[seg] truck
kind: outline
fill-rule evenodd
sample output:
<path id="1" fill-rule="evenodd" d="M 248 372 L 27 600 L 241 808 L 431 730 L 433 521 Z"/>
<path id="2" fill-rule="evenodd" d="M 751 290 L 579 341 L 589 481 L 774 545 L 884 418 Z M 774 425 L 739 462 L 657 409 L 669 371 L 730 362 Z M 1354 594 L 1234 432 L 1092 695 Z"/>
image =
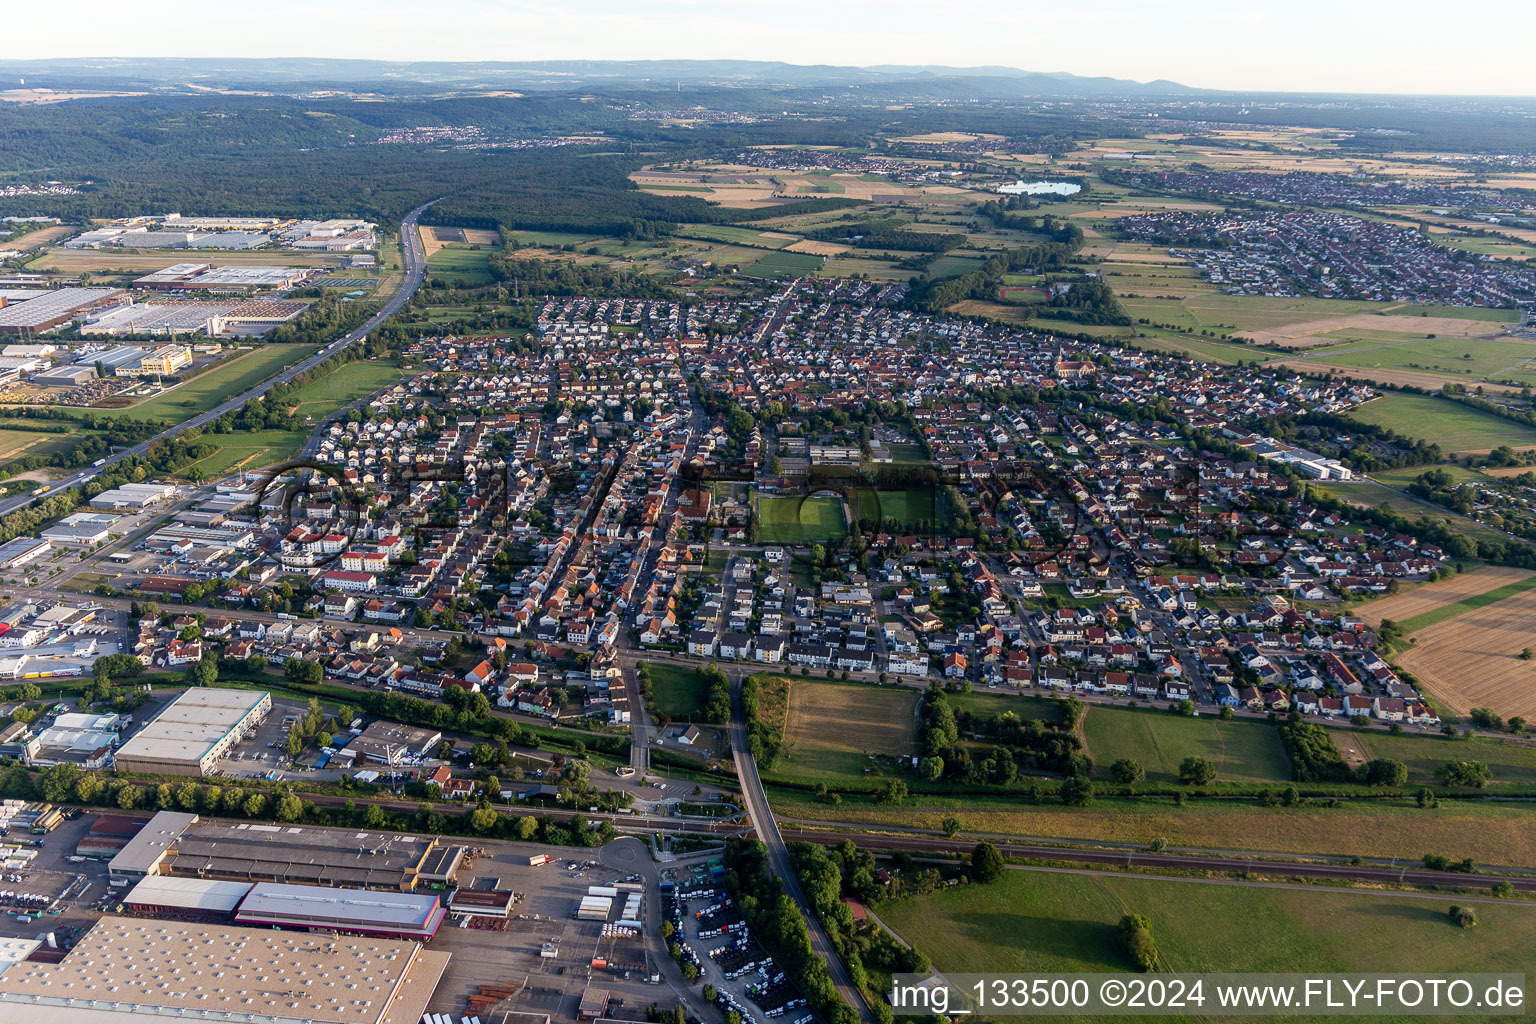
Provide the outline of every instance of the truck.
<path id="1" fill-rule="evenodd" d="M 98 468 L 104 465 L 106 461 L 105 457 L 97 460 L 95 460 L 92 464 L 93 467 Z"/>
<path id="2" fill-rule="evenodd" d="M 541 866 L 550 862 L 550 857 L 546 854 L 535 854 L 527 857 L 527 866 L 534 867 Z"/>

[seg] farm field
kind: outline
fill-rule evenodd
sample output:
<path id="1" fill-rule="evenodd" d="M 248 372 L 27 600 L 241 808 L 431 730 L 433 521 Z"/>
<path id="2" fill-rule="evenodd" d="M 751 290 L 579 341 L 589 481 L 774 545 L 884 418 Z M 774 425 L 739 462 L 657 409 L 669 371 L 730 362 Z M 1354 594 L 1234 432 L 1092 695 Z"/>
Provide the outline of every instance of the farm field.
<path id="1" fill-rule="evenodd" d="M 1167 713 L 1094 705 L 1087 708 L 1082 727 L 1088 753 L 1095 763 L 1094 776 L 1107 780 L 1110 765 L 1119 758 L 1132 758 L 1144 768 L 1150 781 L 1176 782 L 1179 764 L 1187 756 L 1203 756 L 1217 767 L 1217 783 L 1283 782 L 1291 778 L 1290 767 L 1275 728 L 1268 723 L 1249 720 L 1223 721 L 1215 717 L 1188 718 Z"/>
<path id="2" fill-rule="evenodd" d="M 1404 632 L 1411 633 L 1511 597 L 1530 589 L 1536 585 L 1536 580 L 1528 577 L 1510 581 L 1492 590 L 1464 597 L 1457 601 L 1401 620 L 1398 624 Z"/>
<path id="3" fill-rule="evenodd" d="M 1520 593 L 1439 621 L 1413 632 L 1413 646 L 1397 658 L 1400 666 L 1414 673 L 1429 693 L 1440 702 L 1442 708 L 1464 716 L 1474 707 L 1488 707 L 1503 715 L 1536 719 L 1536 662 L 1522 659 L 1522 649 L 1536 645 L 1532 624 L 1536 622 L 1536 592 L 1528 580 L 1511 585 L 1524 588 Z"/>
<path id="4" fill-rule="evenodd" d="M 755 276 L 772 278 L 797 276 L 812 273 L 821 267 L 823 261 L 821 257 L 809 254 L 780 251 L 765 255 L 746 268 L 744 272 Z"/>
<path id="5" fill-rule="evenodd" d="M 654 702 L 660 712 L 675 720 L 697 719 L 701 713 L 708 693 L 708 685 L 702 672 L 692 667 L 659 662 L 649 664 Z"/>
<path id="6" fill-rule="evenodd" d="M 1418 308 L 1406 306 L 1387 307 L 1380 303 L 1357 300 L 1340 300 L 1293 297 L 1238 296 L 1212 291 L 1173 300 L 1125 298 L 1121 303 L 1132 318 L 1147 318 L 1154 322 L 1198 330 L 1211 329 L 1226 333 L 1238 332 L 1253 338 L 1257 333 L 1293 325 L 1387 311 L 1417 315 Z"/>
<path id="7" fill-rule="evenodd" d="M 1131 799 L 1101 797 L 1085 808 L 1072 808 L 1047 800 L 1035 806 L 1018 796 L 914 795 L 898 807 L 878 805 L 871 796 L 847 795 L 838 807 L 817 803 L 811 794 L 799 790 L 771 789 L 770 797 L 777 813 L 804 821 L 845 822 L 871 827 L 939 829 L 945 816 L 959 817 L 968 831 L 1023 836 L 1055 837 L 1146 844 L 1163 837 L 1171 844 L 1208 848 L 1409 858 L 1417 862 L 1429 850 L 1489 864 L 1519 865 L 1536 863 L 1536 831 L 1530 828 L 1529 808 L 1525 804 L 1446 801 L 1429 815 L 1410 801 L 1359 800 L 1334 808 L 1266 808 L 1249 801 L 1192 800 L 1181 809 L 1165 798 Z"/>
<path id="8" fill-rule="evenodd" d="M 758 518 L 760 539 L 764 543 L 789 544 L 813 544 L 839 541 L 846 532 L 841 498 L 829 496 L 816 496 L 803 499 L 796 497 L 763 497 L 759 499 Z"/>
<path id="9" fill-rule="evenodd" d="M 1400 622 L 1453 605 L 1468 597 L 1485 593 L 1536 575 L 1530 571 L 1506 567 L 1484 566 L 1437 581 L 1424 584 L 1398 594 L 1364 603 L 1354 610 L 1367 624 L 1376 628 L 1384 618 Z"/>
<path id="10" fill-rule="evenodd" d="M 1529 362 L 1536 358 L 1536 345 L 1528 340 L 1498 340 L 1482 338 L 1436 338 L 1381 332 L 1379 337 L 1370 337 L 1374 332 L 1363 330 L 1340 330 L 1327 337 L 1345 339 L 1345 344 L 1327 344 L 1307 349 L 1289 360 L 1287 365 L 1303 367 L 1311 363 L 1348 369 L 1410 371 L 1449 380 L 1465 381 L 1486 378 L 1500 379 L 1505 373 L 1530 369 Z"/>
<path id="11" fill-rule="evenodd" d="M 224 401 L 245 391 L 317 351 L 318 346 L 273 344 L 236 354 L 167 393 L 157 395 L 136 405 L 101 411 L 108 415 L 123 415 L 135 418 L 180 420 L 215 407 Z"/>
<path id="12" fill-rule="evenodd" d="M 1449 738 L 1438 735 L 1415 736 L 1409 735 L 1395 736 L 1374 731 L 1351 732 L 1348 737 L 1361 747 L 1368 758 L 1390 758 L 1403 762 L 1409 769 L 1408 785 L 1438 786 L 1435 771 L 1448 761 L 1475 760 L 1489 765 L 1493 773 L 1492 790 L 1500 786 L 1536 786 L 1536 741 L 1477 737 L 1471 739 Z"/>
<path id="13" fill-rule="evenodd" d="M 480 285 L 490 283 L 492 279 L 489 266 L 489 258 L 495 250 L 490 247 L 475 248 L 460 244 L 449 244 L 439 248 L 427 257 L 427 267 L 430 275 L 458 285 Z"/>
<path id="14" fill-rule="evenodd" d="M 1135 969 L 1116 944 L 1112 929 L 1126 912 L 1149 916 L 1163 971 L 1263 972 L 1281 969 L 1299 972 L 1415 972 L 1428 962 L 1462 971 L 1518 971 L 1529 963 L 1529 944 L 1536 940 L 1536 907 L 1478 904 L 1479 927 L 1467 931 L 1450 925 L 1445 910 L 1456 900 L 1404 900 L 1387 893 L 1304 891 L 1103 874 L 1090 876 L 1027 871 L 1005 871 L 1002 879 L 987 885 L 965 885 L 896 901 L 881 907 L 881 918 L 946 972 L 1115 972 Z"/>
<path id="15" fill-rule="evenodd" d="M 798 240 L 798 236 L 780 232 L 772 232 L 728 225 L 698 224 L 683 225 L 679 230 L 682 235 L 722 242 L 773 249 L 781 249 Z"/>
<path id="16" fill-rule="evenodd" d="M 1256 343 L 1277 345 L 1284 348 L 1304 348 L 1335 343 L 1339 339 L 1363 338 L 1387 341 L 1416 339 L 1445 341 L 1456 338 L 1488 338 L 1499 333 L 1504 326 L 1502 322 L 1486 317 L 1456 315 L 1463 307 L 1368 303 L 1376 308 L 1370 310 L 1298 321 L 1265 329 L 1255 328 L 1242 333 Z M 1468 307 L 1465 312 L 1480 313 L 1484 311 Z M 1306 300 L 1318 302 L 1331 300 Z"/>
<path id="17" fill-rule="evenodd" d="M 769 777 L 834 781 L 860 781 L 874 764 L 873 756 L 890 757 L 914 752 L 916 730 L 915 711 L 920 695 L 915 689 L 853 685 L 801 678 L 791 680 L 784 750 Z"/>
<path id="18" fill-rule="evenodd" d="M 1233 363 L 1255 361 L 1264 357 L 1261 351 L 1242 343 L 1180 334 L 1176 332 L 1143 327 L 1139 329 L 1141 336 L 1132 340 L 1132 344 L 1141 347 L 1184 354 L 1200 360 L 1229 365 Z"/>
<path id="19" fill-rule="evenodd" d="M 1408 436 L 1417 437 L 1439 445 L 1445 452 L 1485 452 L 1502 445 L 1519 448 L 1536 446 L 1536 429 L 1477 410 L 1442 397 L 1400 393 L 1381 396 L 1349 412 L 1347 416 L 1362 422 L 1383 426 Z"/>

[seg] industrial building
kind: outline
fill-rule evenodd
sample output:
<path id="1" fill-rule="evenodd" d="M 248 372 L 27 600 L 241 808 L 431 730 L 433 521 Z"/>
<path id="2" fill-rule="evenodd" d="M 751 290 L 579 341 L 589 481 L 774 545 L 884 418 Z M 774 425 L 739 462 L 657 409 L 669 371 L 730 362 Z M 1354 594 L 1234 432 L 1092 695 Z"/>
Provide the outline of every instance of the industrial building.
<path id="1" fill-rule="evenodd" d="M 92 508 L 103 509 L 142 509 L 158 501 L 169 499 L 176 494 L 176 485 L 157 483 L 128 483 L 115 488 L 102 492 L 91 499 L 89 504 Z"/>
<path id="2" fill-rule="evenodd" d="M 42 538 L 58 546 L 89 546 L 104 542 L 111 536 L 112 528 L 120 522 L 123 517 L 96 512 L 79 512 L 67 516 L 41 532 Z"/>
<path id="3" fill-rule="evenodd" d="M 235 912 L 236 923 L 257 926 L 272 926 L 426 941 L 435 935 L 447 913 L 437 895 L 371 891 L 320 886 L 271 883 L 260 883 L 253 886 Z"/>
<path id="4" fill-rule="evenodd" d="M 52 725 L 27 742 L 23 749 L 25 762 L 30 766 L 43 767 L 66 763 L 88 768 L 104 767 L 119 739 L 118 728 L 121 717 L 113 713 L 104 715 L 73 713 L 59 715 Z"/>
<path id="5" fill-rule="evenodd" d="M 397 765 L 411 758 L 428 754 L 441 743 L 442 735 L 440 731 L 381 720 L 376 720 L 368 725 L 363 732 L 349 742 L 346 749 L 352 752 L 359 762 L 369 760 L 388 765 Z"/>
<path id="6" fill-rule="evenodd" d="M 217 332 L 210 329 L 212 323 L 237 307 L 233 304 L 180 303 L 170 304 L 146 303 L 122 305 L 90 314 L 80 329 L 81 335 L 110 335 L 133 334 L 167 335 L 212 334 Z"/>
<path id="7" fill-rule="evenodd" d="M 0 335 L 21 336 L 51 330 L 70 321 L 81 312 L 101 306 L 126 296 L 125 290 L 109 287 L 60 288 L 29 300 L 0 308 Z"/>
<path id="8" fill-rule="evenodd" d="M 425 950 L 418 942 L 341 938 L 297 932 L 105 916 L 57 963 L 23 962 L 11 964 L 0 976 L 0 1019 L 24 1019 L 30 1024 L 113 1024 L 127 1020 L 138 1022 L 204 1020 L 239 1021 L 248 1024 L 382 1024 L 420 1021 L 449 961 L 449 953 Z"/>
<path id="9" fill-rule="evenodd" d="M 51 545 L 48 541 L 29 537 L 20 537 L 0 544 L 0 569 L 18 568 L 38 559 L 51 550 Z"/>
<path id="10" fill-rule="evenodd" d="M 270 693 L 216 688 L 193 688 L 182 693 L 118 751 L 115 764 L 120 771 L 154 774 L 203 776 L 238 743 L 266 718 L 272 707 Z"/>
<path id="11" fill-rule="evenodd" d="M 409 892 L 421 885 L 445 885 L 452 882 L 466 853 L 462 846 L 444 844 L 438 839 L 390 833 L 206 821 L 192 815 L 162 811 L 113 858 L 110 871 L 114 884 L 127 884 L 149 875 L 248 882 L 278 882 L 287 884 L 333 886 Z"/>
<path id="12" fill-rule="evenodd" d="M 186 920 L 231 921 L 240 903 L 253 887 L 251 883 L 185 878 L 150 876 L 138 882 L 122 901 L 124 912 L 132 916 Z"/>
<path id="13" fill-rule="evenodd" d="M 233 292 L 288 288 L 300 283 L 317 272 L 317 268 L 298 268 L 262 265 L 248 265 L 216 267 L 205 263 L 185 263 L 166 268 L 135 280 L 135 287 L 151 290 Z"/>

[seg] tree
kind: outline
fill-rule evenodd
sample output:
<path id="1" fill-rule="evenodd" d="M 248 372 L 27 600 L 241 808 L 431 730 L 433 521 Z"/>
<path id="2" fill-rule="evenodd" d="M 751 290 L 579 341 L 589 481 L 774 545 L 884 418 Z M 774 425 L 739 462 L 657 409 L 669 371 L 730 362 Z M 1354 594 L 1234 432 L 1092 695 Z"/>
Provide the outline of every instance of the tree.
<path id="1" fill-rule="evenodd" d="M 1122 758 L 1115 761 L 1110 768 L 1112 778 L 1123 785 L 1135 785 L 1145 779 L 1145 770 L 1138 762 L 1130 758 Z"/>
<path id="2" fill-rule="evenodd" d="M 1125 914 L 1115 928 L 1115 935 L 1123 950 L 1137 967 L 1143 971 L 1151 971 L 1157 966 L 1158 956 L 1150 926 L 1150 921 L 1146 916 L 1137 914 Z"/>
<path id="3" fill-rule="evenodd" d="M 1183 759 L 1179 765 L 1178 776 L 1181 782 L 1191 785 L 1207 785 L 1216 779 L 1216 768 L 1211 762 L 1201 756 L 1190 756 Z"/>
<path id="4" fill-rule="evenodd" d="M 944 818 L 941 823 L 941 829 L 946 837 L 954 837 L 962 828 L 962 824 L 959 818 L 951 816 Z"/>
<path id="5" fill-rule="evenodd" d="M 244 800 L 241 808 L 246 816 L 254 818 L 262 816 L 266 808 L 267 799 L 262 793 L 251 793 Z"/>
<path id="6" fill-rule="evenodd" d="M 989 883 L 1001 877 L 1005 867 L 1004 859 L 998 850 L 991 843 L 983 841 L 974 846 L 971 856 L 971 875 L 974 880 L 981 883 Z"/>
<path id="7" fill-rule="evenodd" d="M 1473 788 L 1482 788 L 1493 779 L 1492 772 L 1488 765 L 1482 762 L 1473 760 L 1448 762 L 1437 769 L 1436 776 L 1443 785 Z"/>
<path id="8" fill-rule="evenodd" d="M 275 818 L 280 821 L 289 822 L 297 820 L 303 814 L 303 802 L 297 795 L 291 792 L 286 792 L 278 797 L 275 812 Z"/>
<path id="9" fill-rule="evenodd" d="M 1091 801 L 1094 791 L 1093 785 L 1086 776 L 1074 775 L 1063 782 L 1059 791 L 1063 803 L 1068 806 L 1085 806 Z"/>
<path id="10" fill-rule="evenodd" d="M 917 770 L 919 777 L 927 781 L 936 781 L 942 776 L 944 769 L 944 760 L 938 756 L 925 756 L 918 761 Z"/>
<path id="11" fill-rule="evenodd" d="M 1472 908 L 1453 905 L 1448 910 L 1448 916 L 1452 923 L 1461 928 L 1468 929 L 1476 926 L 1477 920 Z"/>
<path id="12" fill-rule="evenodd" d="M 1366 764 L 1362 771 L 1363 780 L 1370 785 L 1377 786 L 1400 787 L 1406 783 L 1408 776 L 1408 768 L 1403 762 L 1393 759 L 1375 759 Z"/>
<path id="13" fill-rule="evenodd" d="M 908 788 L 905 782 L 899 779 L 889 779 L 876 796 L 877 802 L 883 804 L 900 804 L 908 797 Z"/>
<path id="14" fill-rule="evenodd" d="M 500 815 L 489 803 L 485 803 L 475 809 L 471 816 L 471 827 L 478 833 L 485 834 L 495 828 L 500 819 Z"/>

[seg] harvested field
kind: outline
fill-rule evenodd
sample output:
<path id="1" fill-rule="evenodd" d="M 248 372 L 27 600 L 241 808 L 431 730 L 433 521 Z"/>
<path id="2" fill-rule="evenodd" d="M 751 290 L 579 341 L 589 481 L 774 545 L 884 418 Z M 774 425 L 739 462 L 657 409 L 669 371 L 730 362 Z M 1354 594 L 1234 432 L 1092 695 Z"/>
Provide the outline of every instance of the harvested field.
<path id="1" fill-rule="evenodd" d="M 1305 348 L 1336 343 L 1338 339 L 1327 335 L 1343 331 L 1399 332 L 1423 338 L 1431 334 L 1441 337 L 1488 337 L 1499 332 L 1499 326 L 1481 320 L 1450 317 L 1426 317 L 1368 313 L 1306 321 L 1269 329 L 1245 330 L 1237 332 L 1258 344 L 1273 344 L 1289 348 Z"/>
<path id="2" fill-rule="evenodd" d="M 785 251 L 821 256 L 836 256 L 849 251 L 850 246 L 832 242 L 804 239 L 785 247 Z"/>
<path id="3" fill-rule="evenodd" d="M 915 710 L 919 696 L 916 690 L 904 688 L 882 688 L 798 679 L 791 683 L 786 732 L 786 749 L 774 774 L 795 777 L 862 779 L 877 755 L 888 757 L 912 753 L 916 730 Z"/>
<path id="4" fill-rule="evenodd" d="M 1414 673 L 1428 691 L 1446 709 L 1465 716 L 1472 707 L 1488 707 L 1505 716 L 1536 717 L 1536 661 L 1523 660 L 1521 650 L 1533 645 L 1533 626 L 1536 622 L 1536 591 L 1529 590 L 1450 618 L 1413 634 L 1414 646 L 1398 659 L 1402 667 Z"/>
<path id="5" fill-rule="evenodd" d="M 893 201 L 922 198 L 924 190 L 902 187 L 884 179 L 868 180 L 859 175 L 772 171 L 741 165 L 721 164 L 684 171 L 662 171 L 643 169 L 630 175 L 630 180 L 642 188 L 660 192 L 679 191 L 695 194 L 709 202 L 732 208 L 756 208 L 823 196 L 835 196 L 864 201 Z"/>
<path id="6" fill-rule="evenodd" d="M 67 237 L 75 233 L 79 229 L 72 225 L 52 225 L 3 242 L 3 248 L 25 250 L 41 246 Z"/>
<path id="7" fill-rule="evenodd" d="M 1369 602 L 1358 607 L 1355 611 L 1369 625 L 1376 628 L 1384 618 L 1400 622 L 1531 576 L 1532 572 L 1528 570 L 1495 566 L 1484 566 L 1469 572 L 1461 573 L 1439 581 L 1425 584 L 1407 592 Z"/>

